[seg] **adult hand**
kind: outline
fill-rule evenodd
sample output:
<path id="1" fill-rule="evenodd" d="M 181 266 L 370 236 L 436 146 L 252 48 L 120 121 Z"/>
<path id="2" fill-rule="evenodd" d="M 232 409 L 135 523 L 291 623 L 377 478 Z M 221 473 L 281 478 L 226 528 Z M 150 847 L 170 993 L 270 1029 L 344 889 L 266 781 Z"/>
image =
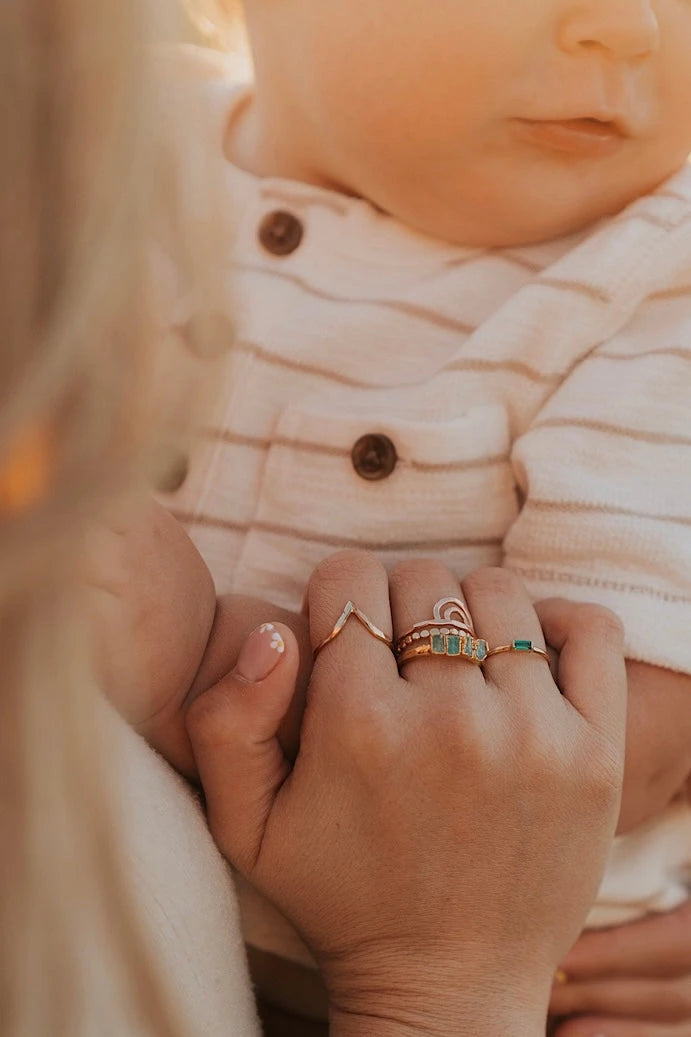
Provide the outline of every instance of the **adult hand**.
<path id="1" fill-rule="evenodd" d="M 555 1016 L 575 1016 L 555 1029 L 559 1037 L 691 1037 L 691 903 L 687 902 L 675 911 L 610 930 L 584 934 L 562 964 L 570 982 L 554 988 L 550 1010 Z"/>
<path id="2" fill-rule="evenodd" d="M 543 1033 L 553 973 L 576 935 L 599 884 L 618 813 L 623 763 L 626 695 L 621 627 L 611 613 L 596 606 L 580 606 L 574 623 L 556 608 L 544 632 L 560 653 L 558 689 L 544 660 L 535 655 L 506 654 L 489 659 L 483 670 L 462 660 L 427 658 L 410 661 L 399 676 L 392 653 L 354 621 L 318 656 L 308 694 L 299 753 L 292 769 L 275 736 L 296 670 L 297 648 L 288 630 L 280 629 L 286 651 L 272 654 L 261 634 L 252 634 L 235 672 L 198 697 L 187 714 L 188 729 L 206 797 L 210 828 L 224 854 L 298 927 L 319 961 L 332 999 L 332 1033 L 518 1035 Z M 459 594 L 456 578 L 438 563 L 408 562 L 391 576 L 391 605 L 386 571 L 372 557 L 349 551 L 321 564 L 311 583 L 309 598 L 312 642 L 317 646 L 329 633 L 346 600 L 351 599 L 381 628 L 395 636 L 430 614 L 435 600 Z M 465 579 L 462 590 L 479 634 L 496 646 L 521 636 L 542 643 L 541 624 L 519 579 L 506 570 L 484 570 Z"/>

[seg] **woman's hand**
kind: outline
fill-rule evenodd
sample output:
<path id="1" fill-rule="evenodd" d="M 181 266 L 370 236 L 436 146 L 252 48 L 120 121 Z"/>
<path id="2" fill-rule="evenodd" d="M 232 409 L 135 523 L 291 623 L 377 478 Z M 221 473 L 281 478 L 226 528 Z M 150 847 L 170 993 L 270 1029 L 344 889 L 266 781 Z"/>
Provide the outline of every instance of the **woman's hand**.
<path id="1" fill-rule="evenodd" d="M 570 981 L 553 989 L 551 1011 L 558 1016 L 578 1016 L 562 1024 L 555 1032 L 560 1037 L 687 1037 L 691 1034 L 691 903 L 687 902 L 675 911 L 607 931 L 587 933 L 580 939 L 562 965 Z"/>
<path id="2" fill-rule="evenodd" d="M 320 962 L 332 999 L 332 1033 L 528 1035 L 543 1033 L 553 973 L 576 936 L 597 889 L 616 822 L 623 769 L 626 687 L 621 628 L 613 615 L 597 606 L 580 606 L 574 625 L 565 611 L 553 610 L 544 634 L 560 652 L 559 691 L 543 658 L 508 653 L 488 660 L 483 670 L 459 659 L 423 658 L 409 662 L 400 676 L 392 653 L 354 620 L 318 655 L 309 689 L 299 754 L 292 768 L 274 736 L 292 690 L 298 652 L 288 630 L 279 628 L 286 651 L 270 649 L 266 634 L 255 633 L 244 648 L 235 672 L 201 695 L 189 708 L 188 729 L 206 796 L 210 828 L 224 854 L 298 927 Z M 350 598 L 382 629 L 395 636 L 431 614 L 436 599 L 458 595 L 458 582 L 445 568 L 434 562 L 408 562 L 393 571 L 390 594 L 386 571 L 371 557 L 350 551 L 321 564 L 311 582 L 309 598 L 312 642 L 319 645 Z M 539 620 L 519 579 L 504 569 L 475 572 L 462 586 L 478 635 L 497 646 L 521 637 L 543 644 Z"/>

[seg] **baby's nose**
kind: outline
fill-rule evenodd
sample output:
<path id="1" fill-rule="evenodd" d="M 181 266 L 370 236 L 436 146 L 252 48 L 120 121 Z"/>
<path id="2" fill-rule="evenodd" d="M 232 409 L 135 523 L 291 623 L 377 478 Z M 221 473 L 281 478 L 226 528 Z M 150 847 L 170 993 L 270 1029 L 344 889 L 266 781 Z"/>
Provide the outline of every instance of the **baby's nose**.
<path id="1" fill-rule="evenodd" d="M 619 60 L 631 60 L 647 58 L 658 50 L 660 42 L 660 32 L 657 17 L 650 0 L 568 0 L 568 6 L 562 15 L 558 28 L 558 42 L 561 49 L 571 53 L 596 48 L 606 51 Z"/>

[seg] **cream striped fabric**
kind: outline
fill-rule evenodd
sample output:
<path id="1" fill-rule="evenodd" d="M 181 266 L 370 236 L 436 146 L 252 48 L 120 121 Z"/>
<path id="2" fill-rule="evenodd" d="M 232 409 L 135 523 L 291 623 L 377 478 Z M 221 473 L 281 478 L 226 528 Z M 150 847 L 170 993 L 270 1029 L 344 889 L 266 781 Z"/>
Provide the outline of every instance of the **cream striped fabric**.
<path id="1" fill-rule="evenodd" d="M 185 484 L 169 503 L 187 525 L 214 573 L 219 588 L 256 594 L 299 609 L 308 577 L 321 558 L 344 545 L 376 550 L 387 565 L 412 554 L 434 554 L 461 576 L 483 564 L 506 564 L 518 570 L 536 599 L 552 595 L 605 603 L 622 616 L 629 657 L 691 673 L 691 249 L 691 169 L 687 168 L 619 216 L 566 239 L 528 247 L 490 251 L 460 248 L 414 233 L 364 202 L 298 183 L 258 179 L 231 166 L 222 155 L 223 128 L 244 93 L 220 74 L 196 76 L 197 56 L 186 56 L 180 82 L 199 97 L 198 140 L 178 142 L 189 211 L 212 223 L 223 247 L 214 278 L 220 287 L 210 320 L 229 353 L 219 386 L 220 408 L 212 417 Z M 629 861 L 641 912 L 683 896 L 675 870 L 691 853 L 691 829 L 688 824 L 682 850 L 677 836 L 669 871 L 639 875 L 635 851 Z M 383 433 L 395 443 L 399 462 L 390 476 L 374 483 L 359 477 L 350 461 L 353 444 L 365 433 Z M 303 226 L 302 242 L 290 255 L 276 256 L 262 247 L 258 232 L 263 219 L 276 210 L 291 213 Z M 300 959 L 296 944 L 244 898 L 249 937 L 260 946 Z M 623 892 L 619 909 L 610 883 L 605 907 L 591 922 L 629 920 L 636 911 L 626 879 L 627 850 L 619 843 L 616 878 Z M 184 345 L 201 314 L 198 302 L 178 283 L 170 312 L 174 338 Z"/>
<path id="2" fill-rule="evenodd" d="M 257 179 L 227 164 L 220 149 L 224 124 L 243 93 L 219 75 L 203 77 L 198 124 L 209 176 L 218 177 L 212 206 L 223 251 L 216 275 L 221 289 L 214 313 L 220 344 L 229 346 L 219 417 L 210 418 L 207 434 L 173 509 L 185 518 L 221 588 L 264 595 L 287 607 L 299 607 L 309 573 L 325 553 L 354 544 L 378 551 L 387 564 L 420 551 L 440 556 L 461 576 L 478 565 L 503 562 L 519 571 L 536 598 L 556 594 L 608 604 L 623 618 L 630 657 L 691 673 L 691 348 L 691 169 L 685 168 L 655 193 L 587 233 L 537 246 L 488 252 L 451 246 L 409 231 L 363 202 L 298 183 Z M 393 440 L 400 460 L 389 479 L 366 482 L 353 469 L 349 454 L 357 438 L 373 431 Z M 300 220 L 305 234 L 298 249 L 286 257 L 269 254 L 257 238 L 261 220 L 278 209 Z M 171 324 L 183 340 L 199 315 L 193 301 L 180 292 Z M 190 178 L 188 204 L 206 212 L 209 181 Z M 190 170 L 195 150 L 185 143 Z"/>

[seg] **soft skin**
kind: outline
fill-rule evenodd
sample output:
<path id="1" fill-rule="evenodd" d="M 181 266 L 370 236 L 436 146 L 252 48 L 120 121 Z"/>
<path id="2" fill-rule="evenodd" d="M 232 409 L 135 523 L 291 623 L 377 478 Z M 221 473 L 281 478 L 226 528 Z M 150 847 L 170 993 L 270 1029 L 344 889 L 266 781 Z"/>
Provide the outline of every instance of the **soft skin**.
<path id="1" fill-rule="evenodd" d="M 286 613 L 267 602 L 233 596 L 216 599 L 213 583 L 204 562 L 182 527 L 161 505 L 147 498 L 133 503 L 112 528 L 93 531 L 88 609 L 101 647 L 98 661 L 105 689 L 119 710 L 181 773 L 198 782 L 198 772 L 184 719 L 192 703 L 233 669 L 248 633 L 265 620 L 287 624 L 299 643 L 300 669 L 295 693 L 276 732 L 287 760 L 295 759 L 311 661 L 307 618 Z M 621 1014 L 621 987 L 641 989 L 641 976 L 656 976 L 656 961 L 665 963 L 664 979 L 648 986 L 655 1008 L 646 1007 L 652 1018 L 667 1018 L 668 1006 L 681 984 L 691 989 L 691 941 L 688 934 L 688 907 L 671 915 L 607 933 L 585 934 L 565 966 L 575 981 L 566 988 L 555 987 L 552 1011 L 556 1015 L 602 1012 Z M 659 811 L 677 792 L 691 770 L 691 677 L 629 660 L 627 666 L 628 700 L 625 783 L 618 830 L 624 832 Z M 578 627 L 580 605 L 552 600 L 537 604 L 537 614 L 545 630 Z M 132 681 L 132 657 L 138 658 L 142 680 Z M 635 1037 L 658 1037 L 644 1022 Z M 124 641 L 132 646 L 125 668 L 120 647 Z M 684 1020 L 691 1015 L 684 1002 L 677 999 Z M 574 1029 L 580 1037 L 600 1030 Z M 634 1030 L 611 1030 L 629 1037 Z"/>
<path id="2" fill-rule="evenodd" d="M 247 0 L 246 10 L 256 70 L 254 94 L 228 132 L 228 154 L 232 160 L 258 174 L 303 180 L 362 197 L 405 223 L 446 240 L 466 245 L 505 246 L 561 236 L 621 210 L 657 185 L 682 165 L 691 150 L 691 2 L 680 0 L 434 0 Z M 612 120 L 616 125 L 610 153 L 593 156 L 526 139 L 524 120 L 546 121 L 571 119 Z M 598 135 L 597 127 L 582 125 L 587 138 Z"/>
<path id="3" fill-rule="evenodd" d="M 288 652 L 269 661 L 255 639 L 257 658 L 242 650 L 236 670 L 195 700 L 186 719 L 204 791 L 210 829 L 222 851 L 300 930 L 321 968 L 330 997 L 331 1035 L 459 1037 L 514 1037 L 543 1034 L 552 975 L 592 900 L 604 866 L 618 808 L 626 693 L 621 628 L 615 616 L 600 607 L 580 604 L 575 625 L 555 609 L 545 634 L 560 651 L 558 688 L 543 661 L 534 658 L 518 669 L 506 658 L 489 659 L 483 669 L 451 660 L 411 660 L 398 672 L 392 652 L 353 623 L 316 659 L 303 721 L 299 756 L 292 768 L 275 736 L 291 694 L 297 654 L 289 630 L 282 630 Z M 319 565 L 308 588 L 311 646 L 322 644 L 344 599 L 355 600 L 393 638 L 400 636 L 428 600 L 459 592 L 457 578 L 436 561 L 402 562 L 389 576 L 373 555 L 344 551 Z M 523 629 L 539 643 L 542 628 L 521 581 L 506 569 L 477 570 L 463 581 L 462 591 L 480 631 L 493 643 L 505 641 L 510 630 Z M 449 874 L 456 869 L 462 879 L 450 887 Z"/>
<path id="4" fill-rule="evenodd" d="M 311 658 L 306 617 L 286 612 L 267 602 L 233 594 L 217 598 L 206 564 L 180 524 L 156 501 L 146 498 L 132 505 L 113 527 L 92 532 L 89 608 L 100 647 L 98 663 L 105 689 L 126 720 L 139 730 L 181 773 L 196 781 L 196 771 L 183 718 L 191 702 L 233 668 L 245 637 L 263 621 L 277 621 L 291 626 L 301 648 L 301 666 L 296 695 L 279 734 L 287 756 L 295 757 Z M 626 832 L 663 809 L 684 784 L 691 770 L 691 677 L 635 661 L 627 661 L 628 713 L 625 785 L 618 832 Z M 542 623 L 549 624 L 554 610 L 575 622 L 579 604 L 547 601 L 536 605 Z M 124 638 L 132 647 L 125 664 L 119 646 Z M 132 680 L 132 658 L 138 659 L 140 680 Z"/>

